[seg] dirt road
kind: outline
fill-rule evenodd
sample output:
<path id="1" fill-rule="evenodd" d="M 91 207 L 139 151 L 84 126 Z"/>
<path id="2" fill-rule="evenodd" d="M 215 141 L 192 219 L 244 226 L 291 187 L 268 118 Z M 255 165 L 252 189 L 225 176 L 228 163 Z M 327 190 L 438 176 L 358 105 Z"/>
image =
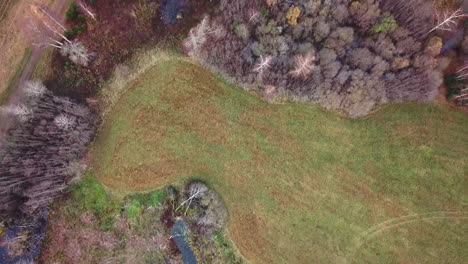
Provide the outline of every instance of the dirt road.
<path id="1" fill-rule="evenodd" d="M 42 54 L 42 49 L 33 46 L 29 43 L 32 49 L 32 53 L 16 83 L 13 86 L 13 88 L 5 104 L 6 105 L 10 104 L 14 104 L 19 101 L 23 93 L 24 84 L 29 80 L 30 80 L 37 64 Z M 52 4 L 48 7 L 52 12 L 58 14 L 64 14 L 67 4 L 70 0 L 54 0 Z M 4 134 L 11 126 L 12 120 L 0 116 L 0 134 Z M 27 20 L 27 17 L 23 17 L 19 19 L 22 21 L 15 23 L 18 25 L 26 25 L 25 21 Z M 65 23 L 65 19 L 62 15 L 59 22 Z M 35 2 L 29 1 L 22 0 L 28 2 L 30 2 L 25 5 L 30 6 Z M 24 5 L 21 1 L 20 5 Z"/>

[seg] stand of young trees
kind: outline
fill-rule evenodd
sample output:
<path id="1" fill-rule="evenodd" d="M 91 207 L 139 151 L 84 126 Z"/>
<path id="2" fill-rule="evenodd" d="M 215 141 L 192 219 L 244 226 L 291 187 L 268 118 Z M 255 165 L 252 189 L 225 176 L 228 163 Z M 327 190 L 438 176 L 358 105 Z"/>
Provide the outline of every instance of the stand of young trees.
<path id="1" fill-rule="evenodd" d="M 425 102 L 433 99 L 442 80 L 442 74 L 437 68 L 436 57 L 440 54 L 441 40 L 433 35 L 438 31 L 430 1 L 354 0 L 314 1 L 310 0 L 287 1 L 283 0 L 240 0 L 236 1 L 220 0 L 218 16 L 205 19 L 191 31 L 184 43 L 187 53 L 208 66 L 223 73 L 228 77 L 250 89 L 257 89 L 266 93 L 284 94 L 296 100 L 318 102 L 327 109 L 343 111 L 352 117 L 364 116 L 377 104 L 390 102 L 419 101 Z M 454 22 L 461 17 L 453 16 Z"/>
<path id="2" fill-rule="evenodd" d="M 74 180 L 83 173 L 84 165 L 80 162 L 95 132 L 96 122 L 95 115 L 85 106 L 72 101 L 66 98 L 54 96 L 40 81 L 28 82 L 25 88 L 26 98 L 21 107 L 15 106 L 6 106 L 1 109 L 6 118 L 16 118 L 17 122 L 13 128 L 9 130 L 2 143 L 3 150 L 0 154 L 0 214 L 2 218 L 12 217 L 14 213 L 22 212 L 29 215 L 36 209 L 47 204 L 51 200 L 61 195 L 62 191 Z"/>

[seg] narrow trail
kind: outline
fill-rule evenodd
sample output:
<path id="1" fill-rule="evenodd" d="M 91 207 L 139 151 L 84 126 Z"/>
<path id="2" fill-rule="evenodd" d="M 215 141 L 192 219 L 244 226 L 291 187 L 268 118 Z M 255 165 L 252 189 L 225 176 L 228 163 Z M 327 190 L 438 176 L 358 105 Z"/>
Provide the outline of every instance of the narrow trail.
<path id="1" fill-rule="evenodd" d="M 19 102 L 22 96 L 24 84 L 29 80 L 30 80 L 38 62 L 43 52 L 43 50 L 30 44 L 32 51 L 31 55 L 24 68 L 21 74 L 13 88 L 5 104 L 6 105 L 11 105 Z M 58 14 L 64 14 L 66 5 L 69 0 L 56 0 L 48 7 L 52 12 Z M 0 116 L 0 135 L 3 135 L 9 129 L 13 122 L 10 119 Z M 63 16 L 59 16 L 59 22 L 63 24 L 66 22 Z M 23 4 L 24 2 L 19 3 Z"/>

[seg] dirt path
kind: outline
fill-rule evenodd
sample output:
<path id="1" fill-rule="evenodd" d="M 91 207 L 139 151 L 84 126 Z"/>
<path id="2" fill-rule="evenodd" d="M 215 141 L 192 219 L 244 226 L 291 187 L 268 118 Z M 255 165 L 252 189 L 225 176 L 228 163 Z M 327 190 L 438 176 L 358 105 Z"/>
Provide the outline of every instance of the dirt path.
<path id="1" fill-rule="evenodd" d="M 20 99 L 22 97 L 24 84 L 29 80 L 30 80 L 37 64 L 42 54 L 43 50 L 34 46 L 30 45 L 32 48 L 32 53 L 16 83 L 13 86 L 13 88 L 5 104 L 6 105 L 11 105 L 17 103 Z M 69 0 L 56 0 L 48 7 L 52 12 L 58 14 L 64 14 L 66 6 Z M 0 117 L 0 135 L 5 133 L 10 127 L 12 122 L 8 118 Z M 65 20 L 62 15 L 59 22 L 64 24 Z M 21 19 L 25 20 L 28 18 L 24 17 Z M 25 23 L 17 23 L 20 25 Z"/>

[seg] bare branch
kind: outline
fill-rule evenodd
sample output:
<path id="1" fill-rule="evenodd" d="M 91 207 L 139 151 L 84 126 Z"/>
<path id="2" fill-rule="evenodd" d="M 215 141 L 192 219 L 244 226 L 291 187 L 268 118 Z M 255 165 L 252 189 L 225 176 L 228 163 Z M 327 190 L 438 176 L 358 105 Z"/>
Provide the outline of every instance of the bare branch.
<path id="1" fill-rule="evenodd" d="M 260 16 L 260 12 L 258 10 L 252 9 L 250 10 L 249 11 L 249 23 L 256 24 L 259 22 Z"/>
<path id="2" fill-rule="evenodd" d="M 211 23 L 208 16 L 205 16 L 201 22 L 195 27 L 191 29 L 187 38 L 184 42 L 184 45 L 187 50 L 189 50 L 189 54 L 192 55 L 196 54 L 207 40 L 208 35 L 212 35 L 219 36 L 223 30 L 221 28 L 216 26 L 210 25 Z"/>
<path id="3" fill-rule="evenodd" d="M 464 13 L 461 9 L 458 9 L 452 13 L 446 12 L 442 14 L 437 14 L 437 25 L 428 32 L 428 34 L 432 32 L 437 30 L 448 31 L 454 31 L 455 29 L 458 25 L 460 19 L 468 17 L 468 15 Z"/>
<path id="4" fill-rule="evenodd" d="M 30 81 L 26 82 L 26 86 L 24 91 L 27 96 L 32 97 L 36 97 L 41 96 L 46 92 L 46 88 L 41 81 L 37 80 L 33 80 L 35 81 Z"/>
<path id="5" fill-rule="evenodd" d="M 32 116 L 33 112 L 32 112 L 31 108 L 28 107 L 24 105 L 16 105 L 12 106 L 5 106 L 0 108 L 0 111 L 5 114 L 14 116 L 18 118 L 21 122 L 25 122 L 29 121 Z"/>
<path id="6" fill-rule="evenodd" d="M 60 27 L 65 31 L 67 30 L 64 25 L 63 25 L 53 16 L 42 7 L 38 5 L 35 6 L 44 14 L 51 19 L 54 23 Z"/>
<path id="7" fill-rule="evenodd" d="M 189 207 L 193 199 L 207 191 L 208 189 L 205 184 L 199 183 L 192 183 L 189 188 L 189 198 L 183 201 L 176 209 L 176 211 L 181 207 L 188 202 L 189 202 Z"/>
<path id="8" fill-rule="evenodd" d="M 92 12 L 92 10 L 83 0 L 79 2 L 79 5 L 84 12 L 85 10 L 86 15 L 87 15 L 93 19 L 95 21 L 97 21 L 96 16 L 94 12 Z"/>
<path id="9" fill-rule="evenodd" d="M 456 72 L 457 78 L 459 80 L 464 80 L 468 79 L 468 64 L 464 66 L 461 69 Z"/>
<path id="10" fill-rule="evenodd" d="M 54 120 L 54 124 L 61 129 L 66 131 L 73 127 L 75 122 L 75 119 L 72 117 L 65 114 L 59 114 Z"/>
<path id="11" fill-rule="evenodd" d="M 259 62 L 254 66 L 254 70 L 252 71 L 258 72 L 261 76 L 263 73 L 263 72 L 271 66 L 271 62 L 272 62 L 273 58 L 272 56 L 268 56 L 264 57 L 265 56 L 260 56 Z"/>
<path id="12" fill-rule="evenodd" d="M 90 53 L 87 50 L 83 43 L 78 41 L 74 41 L 69 43 L 65 43 L 60 51 L 63 56 L 67 56 L 75 63 L 80 65 L 87 66 L 89 62 L 90 57 Z"/>
<path id="13" fill-rule="evenodd" d="M 299 55 L 295 56 L 294 61 L 295 66 L 293 70 L 289 73 L 292 75 L 296 77 L 303 77 L 303 78 L 307 77 L 311 73 L 315 66 L 314 63 L 316 57 L 309 53 L 305 55 Z"/>

